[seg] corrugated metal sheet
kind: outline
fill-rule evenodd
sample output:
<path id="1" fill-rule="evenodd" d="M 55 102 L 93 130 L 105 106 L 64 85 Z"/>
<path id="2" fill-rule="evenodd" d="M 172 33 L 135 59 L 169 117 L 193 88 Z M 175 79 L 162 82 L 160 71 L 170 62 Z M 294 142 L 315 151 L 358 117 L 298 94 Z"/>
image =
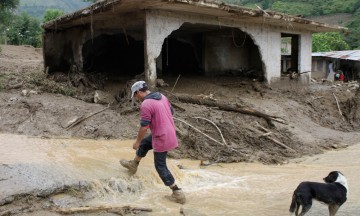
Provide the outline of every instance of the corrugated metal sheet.
<path id="1" fill-rule="evenodd" d="M 351 60 L 356 61 L 360 61 L 360 50 L 346 50 L 344 51 L 340 51 L 322 52 L 318 52 L 312 53 L 312 56 L 315 57 L 325 57 L 338 59 Z"/>

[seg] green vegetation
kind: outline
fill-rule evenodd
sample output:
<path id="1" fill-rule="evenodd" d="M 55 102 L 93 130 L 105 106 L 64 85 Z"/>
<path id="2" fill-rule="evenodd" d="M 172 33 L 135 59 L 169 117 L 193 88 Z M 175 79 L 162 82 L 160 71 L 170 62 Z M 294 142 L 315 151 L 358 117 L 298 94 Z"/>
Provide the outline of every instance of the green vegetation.
<path id="1" fill-rule="evenodd" d="M 14 18 L 7 30 L 8 43 L 10 44 L 17 45 L 25 45 L 23 44 L 31 45 L 35 47 L 40 47 L 41 45 L 41 36 L 42 30 L 40 25 L 40 21 L 38 19 L 30 17 L 27 13 L 23 13 Z"/>
<path id="2" fill-rule="evenodd" d="M 70 12 L 89 5 L 90 3 L 94 3 L 97 0 L 68 0 L 64 1 L 60 0 L 0 0 L 0 43 L 21 44 L 28 44 L 37 47 L 41 46 L 41 22 L 46 22 L 56 18 L 64 13 Z M 320 50 L 325 51 L 327 49 L 335 50 L 340 49 L 360 49 L 360 0 L 329 0 L 325 1 L 321 0 L 283 0 L 279 1 L 275 0 L 222 0 L 226 3 L 240 5 L 253 8 L 261 7 L 263 9 L 276 11 L 294 15 L 302 15 L 306 17 L 342 13 L 354 14 L 352 20 L 344 25 L 349 28 L 351 34 L 314 34 L 314 51 Z M 15 14 L 16 7 L 21 13 Z"/>
<path id="3" fill-rule="evenodd" d="M 83 8 L 89 5 L 89 3 L 82 0 L 20 0 L 19 11 L 28 13 L 30 16 L 35 17 L 39 19 L 43 19 L 46 10 L 51 9 L 55 9 L 63 11 L 66 13 L 72 12 L 81 8 Z"/>
<path id="4" fill-rule="evenodd" d="M 313 39 L 312 44 L 313 48 L 313 52 L 335 51 L 342 50 L 349 50 L 350 46 L 345 42 L 341 34 L 337 32 L 328 32 L 324 33 L 321 33 L 313 34 Z"/>
<path id="5" fill-rule="evenodd" d="M 351 21 L 342 25 L 349 28 L 350 33 L 345 35 L 342 33 L 331 33 L 313 34 L 313 51 L 328 51 L 348 49 L 360 49 L 360 0 L 329 0 L 325 1 L 321 0 L 283 0 L 279 1 L 273 0 L 224 0 L 224 2 L 240 5 L 251 8 L 258 8 L 255 6 L 258 6 L 265 10 L 265 9 L 293 15 L 301 15 L 305 17 L 312 16 L 331 15 L 329 14 L 346 13 L 353 14 L 353 17 Z"/>
<path id="6" fill-rule="evenodd" d="M 49 9 L 45 11 L 45 14 L 43 20 L 44 23 L 55 19 L 58 17 L 59 17 L 65 14 L 65 12 L 57 9 Z"/>
<path id="7" fill-rule="evenodd" d="M 8 26 L 10 25 L 12 18 L 19 3 L 19 0 L 1 0 L 0 3 L 0 43 L 6 43 L 7 37 L 6 37 Z M 1 49 L 0 51 L 1 53 Z"/>

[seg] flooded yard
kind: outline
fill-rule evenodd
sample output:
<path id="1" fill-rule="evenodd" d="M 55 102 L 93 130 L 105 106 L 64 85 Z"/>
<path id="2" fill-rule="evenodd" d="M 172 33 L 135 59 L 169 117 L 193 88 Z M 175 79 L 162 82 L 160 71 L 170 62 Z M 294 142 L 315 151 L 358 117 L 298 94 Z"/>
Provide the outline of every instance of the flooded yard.
<path id="1" fill-rule="evenodd" d="M 200 167 L 200 161 L 190 160 L 169 160 L 169 166 L 177 180 L 178 185 L 183 189 L 187 197 L 187 203 L 183 205 L 173 203 L 165 197 L 171 193 L 169 189 L 163 185 L 154 168 L 152 154 L 148 155 L 141 163 L 137 173 L 133 176 L 129 175 L 126 170 L 119 165 L 119 158 L 132 159 L 134 155 L 132 148 L 132 141 L 75 139 L 46 139 L 18 135 L 0 134 L 0 203 L 19 194 L 34 194 L 45 198 L 42 202 L 57 207 L 66 208 L 84 206 L 122 206 L 129 205 L 135 207 L 151 208 L 153 212 L 145 213 L 139 215 L 180 215 L 180 207 L 185 215 L 289 215 L 288 211 L 293 191 L 301 181 L 315 181 L 320 182 L 330 171 L 339 170 L 347 177 L 349 188 L 348 200 L 339 210 L 337 216 L 359 215 L 360 209 L 360 184 L 358 172 L 360 168 L 360 144 L 354 145 L 345 149 L 330 151 L 323 154 L 292 160 L 287 165 L 265 165 L 257 163 L 246 163 L 214 164 L 210 166 Z M 327 206 L 315 202 L 308 215 L 328 215 Z M 20 214 L 21 215 L 59 215 L 46 208 Z M 81 197 L 59 189 L 65 186 L 78 187 L 83 194 Z M 0 207 L 0 213 L 13 208 L 11 204 L 16 200 Z"/>

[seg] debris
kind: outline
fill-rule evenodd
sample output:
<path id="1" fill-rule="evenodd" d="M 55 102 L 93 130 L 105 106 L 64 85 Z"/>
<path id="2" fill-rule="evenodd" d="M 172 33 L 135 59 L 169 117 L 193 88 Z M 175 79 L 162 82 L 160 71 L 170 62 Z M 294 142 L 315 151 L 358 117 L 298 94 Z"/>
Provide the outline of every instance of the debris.
<path id="1" fill-rule="evenodd" d="M 84 213 L 88 213 L 95 212 L 104 211 L 121 215 L 130 214 L 136 214 L 136 212 L 152 212 L 152 209 L 148 208 L 137 207 L 125 206 L 115 207 L 117 206 L 90 206 L 88 207 L 79 207 L 65 208 L 61 208 L 53 209 L 54 212 L 62 214 L 67 214 Z"/>
<path id="2" fill-rule="evenodd" d="M 170 85 L 167 83 L 162 79 L 157 79 L 156 82 L 157 82 L 157 86 L 162 87 L 167 87 Z"/>
<path id="3" fill-rule="evenodd" d="M 264 118 L 268 123 L 269 125 L 274 126 L 272 122 L 270 121 L 275 121 L 283 124 L 287 124 L 285 120 L 279 117 L 269 115 L 250 108 L 243 108 L 239 107 L 234 104 L 227 104 L 223 102 L 218 102 L 207 99 L 203 99 L 195 96 L 184 94 L 176 94 L 176 98 L 180 101 L 186 103 L 190 103 L 209 106 L 212 107 L 217 107 L 222 110 L 229 111 L 238 112 L 244 114 L 251 115 Z"/>
<path id="4" fill-rule="evenodd" d="M 88 115 L 89 116 L 85 116 L 84 118 L 84 116 L 77 119 L 72 123 L 65 128 L 66 129 L 68 130 L 69 129 L 73 127 L 83 121 L 91 117 L 92 116 L 93 116 L 106 110 L 110 108 L 110 106 L 107 107 L 101 110 Z"/>
<path id="5" fill-rule="evenodd" d="M 336 101 L 338 110 L 340 115 L 341 115 L 343 120 L 345 121 L 344 117 L 341 111 L 338 100 L 335 94 L 333 92 L 333 95 Z"/>
<path id="6" fill-rule="evenodd" d="M 115 101 L 115 97 L 112 95 L 106 92 L 98 90 L 96 90 L 94 96 L 94 103 L 101 104 L 111 104 Z"/>

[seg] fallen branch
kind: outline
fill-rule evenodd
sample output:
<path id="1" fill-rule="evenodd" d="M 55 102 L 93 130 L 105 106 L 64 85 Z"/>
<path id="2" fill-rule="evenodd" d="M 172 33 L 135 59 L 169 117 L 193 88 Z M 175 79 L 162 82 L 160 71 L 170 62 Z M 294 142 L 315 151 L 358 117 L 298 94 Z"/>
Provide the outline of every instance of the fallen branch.
<path id="1" fill-rule="evenodd" d="M 199 98 L 191 95 L 177 94 L 176 93 L 176 98 L 180 101 L 185 103 L 189 103 L 203 105 L 211 107 L 217 107 L 221 110 L 227 111 L 238 112 L 244 114 L 260 117 L 264 118 L 268 123 L 269 125 L 274 126 L 272 122 L 270 121 L 275 121 L 283 124 L 287 124 L 285 120 L 279 117 L 269 115 L 250 108 L 245 108 L 237 107 L 236 105 L 232 104 L 227 104 L 216 101 L 204 99 Z"/>
<path id="2" fill-rule="evenodd" d="M 264 137 L 283 147 L 284 148 L 291 150 L 295 152 L 296 152 L 295 150 L 286 145 L 275 139 L 270 137 L 270 136 L 272 133 L 272 132 L 262 126 L 257 122 L 256 123 L 256 124 L 259 128 L 265 132 L 266 133 L 259 136 L 260 137 Z"/>
<path id="3" fill-rule="evenodd" d="M 106 110 L 110 108 L 110 106 L 107 106 L 107 107 L 101 110 L 88 115 L 89 116 L 84 116 L 79 118 L 71 124 L 65 128 L 67 130 L 73 127 L 83 121 L 93 116 Z"/>
<path id="4" fill-rule="evenodd" d="M 291 148 L 277 140 L 268 136 L 263 136 L 266 138 L 283 147 L 284 148 L 285 148 L 292 151 L 297 152 L 295 150 Z"/>
<path id="5" fill-rule="evenodd" d="M 227 142 L 225 140 L 221 131 L 215 123 L 208 119 L 201 117 L 192 117 L 196 119 L 201 119 L 205 120 L 209 122 L 213 125 L 215 126 L 215 127 L 219 132 L 224 144 L 227 145 Z"/>
<path id="6" fill-rule="evenodd" d="M 25 82 L 19 82 L 21 83 L 13 84 L 14 85 L 8 84 L 7 89 L 17 89 L 22 87 L 24 83 Z"/>
<path id="7" fill-rule="evenodd" d="M 171 105 L 175 108 L 179 109 L 181 111 L 186 111 L 186 109 L 180 106 L 179 105 L 172 102 Z"/>
<path id="8" fill-rule="evenodd" d="M 340 108 L 338 100 L 335 94 L 333 92 L 333 95 L 336 101 L 338 110 L 340 114 L 341 115 L 343 120 L 345 120 Z"/>
<path id="9" fill-rule="evenodd" d="M 152 209 L 148 208 L 135 207 L 127 206 L 118 207 L 110 206 L 94 206 L 90 207 L 83 207 L 63 208 L 59 208 L 51 210 L 53 211 L 60 214 L 67 214 L 84 213 L 88 213 L 101 211 L 105 211 L 113 213 L 117 213 L 121 215 L 124 215 L 130 213 L 134 213 L 138 211 L 151 212 L 152 212 Z"/>
<path id="10" fill-rule="evenodd" d="M 180 73 L 178 77 L 179 78 L 177 78 L 173 87 L 170 93 L 172 93 L 174 90 L 181 75 Z"/>
<path id="11" fill-rule="evenodd" d="M 195 127 L 183 120 L 179 119 L 175 117 L 172 118 L 183 123 L 194 129 L 196 131 L 208 138 L 213 141 L 221 145 L 225 145 L 224 144 L 220 142 L 206 134 L 201 131 Z"/>

